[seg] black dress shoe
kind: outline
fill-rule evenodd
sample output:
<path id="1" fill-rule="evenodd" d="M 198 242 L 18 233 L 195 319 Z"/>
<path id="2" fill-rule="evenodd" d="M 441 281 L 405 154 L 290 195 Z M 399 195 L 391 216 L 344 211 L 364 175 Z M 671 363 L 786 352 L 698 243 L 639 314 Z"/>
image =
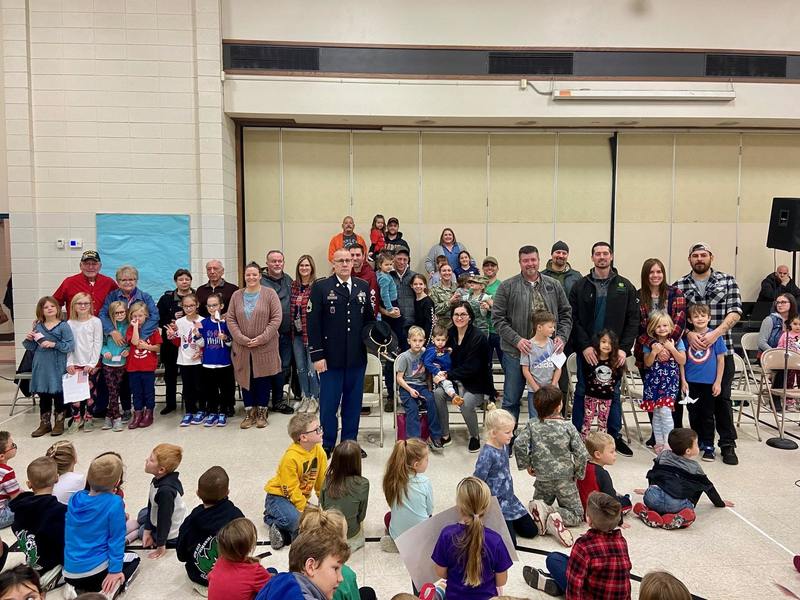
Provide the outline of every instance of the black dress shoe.
<path id="1" fill-rule="evenodd" d="M 621 437 L 615 438 L 615 447 L 617 452 L 622 455 L 626 457 L 633 457 L 633 451 Z"/>
<path id="2" fill-rule="evenodd" d="M 294 413 L 294 409 L 287 403 L 283 401 L 273 405 L 272 410 L 279 413 L 289 415 Z"/>
<path id="3" fill-rule="evenodd" d="M 736 454 L 733 446 L 728 446 L 721 449 L 722 459 L 724 464 L 729 465 L 738 465 L 739 460 Z"/>
<path id="4" fill-rule="evenodd" d="M 394 410 L 393 401 L 390 399 L 386 399 L 383 404 L 383 408 L 384 412 L 387 412 L 392 413 Z"/>
<path id="5" fill-rule="evenodd" d="M 177 406 L 173 405 L 167 405 L 160 411 L 160 415 L 166 415 L 171 413 L 175 411 Z"/>

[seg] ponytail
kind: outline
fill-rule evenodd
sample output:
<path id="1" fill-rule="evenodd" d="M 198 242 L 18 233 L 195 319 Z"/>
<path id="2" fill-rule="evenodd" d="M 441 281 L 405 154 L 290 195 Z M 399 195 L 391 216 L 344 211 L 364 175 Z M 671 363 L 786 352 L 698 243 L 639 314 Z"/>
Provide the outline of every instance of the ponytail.
<path id="1" fill-rule="evenodd" d="M 464 478 L 458 485 L 456 503 L 465 523 L 466 529 L 465 533 L 455 541 L 456 550 L 460 561 L 465 562 L 464 577 L 464 584 L 470 587 L 477 587 L 481 584 L 483 573 L 484 526 L 483 521 L 491 499 L 491 493 L 485 482 L 473 476 Z"/>
<path id="2" fill-rule="evenodd" d="M 428 452 L 428 445 L 417 437 L 406 440 L 398 440 L 395 444 L 386 466 L 383 481 L 383 489 L 386 500 L 390 507 L 403 502 L 407 495 L 409 479 L 415 473 L 413 465 L 424 459 Z"/>

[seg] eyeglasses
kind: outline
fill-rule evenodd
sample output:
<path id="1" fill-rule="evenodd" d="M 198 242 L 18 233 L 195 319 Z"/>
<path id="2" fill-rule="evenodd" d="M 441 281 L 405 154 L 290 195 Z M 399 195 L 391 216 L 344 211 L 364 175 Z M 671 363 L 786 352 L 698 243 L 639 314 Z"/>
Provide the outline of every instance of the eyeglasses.
<path id="1" fill-rule="evenodd" d="M 790 304 L 790 302 L 789 301 L 784 299 L 785 300 L 778 300 L 776 301 L 776 305 L 781 304 Z"/>
<path id="2" fill-rule="evenodd" d="M 468 313 L 464 313 L 466 312 L 462 313 L 453 313 L 453 318 L 466 318 L 469 316 Z"/>
<path id="3" fill-rule="evenodd" d="M 316 428 L 311 430 L 302 432 L 304 434 L 314 434 L 312 433 L 321 434 L 323 433 L 323 428 L 321 425 Z"/>
<path id="4" fill-rule="evenodd" d="M 76 302 L 75 305 L 78 306 L 90 306 L 91 304 L 91 302 Z"/>
<path id="5" fill-rule="evenodd" d="M 126 282 L 135 282 L 138 280 L 134 278 L 130 278 L 128 279 L 121 279 L 117 280 L 121 283 Z"/>
<path id="6" fill-rule="evenodd" d="M 6 453 L 12 450 L 16 450 L 17 448 L 17 444 L 12 442 L 11 446 L 4 450 L 3 452 Z"/>

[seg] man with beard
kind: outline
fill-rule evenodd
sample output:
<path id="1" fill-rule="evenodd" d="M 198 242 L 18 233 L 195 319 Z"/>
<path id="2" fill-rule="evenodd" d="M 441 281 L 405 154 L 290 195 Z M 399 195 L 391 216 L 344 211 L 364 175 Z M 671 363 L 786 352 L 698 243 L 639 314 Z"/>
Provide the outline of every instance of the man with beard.
<path id="1" fill-rule="evenodd" d="M 281 250 L 270 250 L 266 256 L 267 266 L 262 270 L 261 285 L 273 289 L 277 294 L 280 300 L 282 308 L 282 319 L 279 329 L 279 350 L 282 372 L 272 378 L 271 398 L 273 411 L 285 414 L 291 414 L 295 411 L 283 398 L 283 387 L 286 382 L 290 382 L 291 376 L 292 348 L 290 306 L 290 300 L 292 279 L 284 270 L 285 257 Z"/>
<path id="2" fill-rule="evenodd" d="M 733 355 L 734 351 L 731 330 L 740 319 L 742 312 L 742 304 L 739 286 L 734 277 L 711 268 L 714 256 L 710 246 L 703 242 L 697 242 L 690 247 L 688 260 L 692 271 L 672 284 L 684 292 L 687 307 L 693 304 L 704 303 L 710 307 L 709 331 L 700 335 L 690 331 L 685 334 L 690 347 L 697 351 L 702 351 L 712 346 L 719 337 L 724 337 L 727 349 L 725 356 L 721 392 L 715 399 L 714 416 L 716 430 L 719 436 L 719 445 L 724 463 L 730 465 L 738 465 L 738 458 L 735 452 L 737 434 L 734 426 L 731 398 L 731 387 L 735 372 Z"/>
<path id="3" fill-rule="evenodd" d="M 615 332 L 619 340 L 617 365 L 621 366 L 632 351 L 639 325 L 639 299 L 635 286 L 627 279 L 618 275 L 616 269 L 612 267 L 613 252 L 609 242 L 596 242 L 592 247 L 591 256 L 594 266 L 589 273 L 574 284 L 569 297 L 573 312 L 573 334 L 572 343 L 577 354 L 577 381 L 573 404 L 572 421 L 578 430 L 583 426 L 585 411 L 584 403 L 586 377 L 598 363 L 598 357 L 593 346 L 593 337 L 606 328 Z M 620 398 L 620 387 L 619 382 L 615 389 L 608 419 L 608 433 L 615 438 L 616 451 L 625 456 L 631 457 L 634 453 L 621 437 L 622 417 Z"/>
<path id="4" fill-rule="evenodd" d="M 352 216 L 347 216 L 343 218 L 342 227 L 342 233 L 336 235 L 331 238 L 328 251 L 328 259 L 332 264 L 334 252 L 339 249 L 348 249 L 358 244 L 365 248 L 368 247 L 363 238 L 354 232 L 355 226 L 354 220 Z"/>
<path id="5" fill-rule="evenodd" d="M 390 217 L 387 222 L 387 230 L 384 235 L 385 243 L 384 250 L 388 251 L 394 254 L 401 247 L 408 251 L 410 251 L 407 241 L 403 239 L 402 234 L 399 230 L 399 220 L 395 217 Z"/>
<path id="6" fill-rule="evenodd" d="M 569 296 L 572 287 L 581 277 L 580 272 L 572 268 L 568 261 L 569 253 L 569 246 L 564 242 L 559 240 L 551 247 L 551 257 L 542 273 L 559 281 L 564 288 L 565 293 Z M 565 368 L 562 372 L 566 372 Z"/>

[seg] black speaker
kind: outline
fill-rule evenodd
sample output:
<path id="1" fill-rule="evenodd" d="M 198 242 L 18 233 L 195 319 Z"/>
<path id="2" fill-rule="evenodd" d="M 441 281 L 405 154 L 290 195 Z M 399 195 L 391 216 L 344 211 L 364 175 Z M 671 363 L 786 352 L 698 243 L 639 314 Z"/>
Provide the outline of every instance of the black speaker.
<path id="1" fill-rule="evenodd" d="M 777 198 L 773 199 L 767 242 L 766 247 L 794 252 L 800 250 L 800 198 Z"/>

